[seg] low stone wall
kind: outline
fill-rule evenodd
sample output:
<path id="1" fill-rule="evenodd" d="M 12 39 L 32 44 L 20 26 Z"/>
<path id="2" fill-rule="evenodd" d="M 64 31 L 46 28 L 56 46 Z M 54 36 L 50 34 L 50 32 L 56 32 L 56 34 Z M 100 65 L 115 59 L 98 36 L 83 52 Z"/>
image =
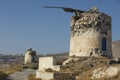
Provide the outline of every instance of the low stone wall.
<path id="1" fill-rule="evenodd" d="M 38 70 L 36 72 L 36 78 L 39 78 L 43 80 L 49 80 L 54 78 L 54 73 L 52 72 L 42 72 Z"/>
<path id="2" fill-rule="evenodd" d="M 52 57 L 40 57 L 39 60 L 39 70 L 41 71 L 45 71 L 47 69 L 51 69 L 55 71 L 60 71 L 60 65 L 56 65 L 58 60 L 58 58 Z"/>
<path id="3" fill-rule="evenodd" d="M 69 73 L 64 73 L 50 72 L 42 72 L 38 70 L 36 72 L 36 78 L 40 78 L 42 80 L 75 80 L 75 76 L 73 74 Z"/>

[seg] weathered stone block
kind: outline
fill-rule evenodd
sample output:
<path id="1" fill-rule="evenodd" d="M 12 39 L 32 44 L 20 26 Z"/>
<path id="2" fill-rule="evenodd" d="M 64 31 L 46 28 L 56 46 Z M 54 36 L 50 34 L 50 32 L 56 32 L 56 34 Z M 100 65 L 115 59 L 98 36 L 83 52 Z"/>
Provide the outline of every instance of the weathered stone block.
<path id="1" fill-rule="evenodd" d="M 40 57 L 39 60 L 39 70 L 41 71 L 45 71 L 45 69 L 49 69 L 49 68 L 53 70 L 58 71 L 60 70 L 60 65 L 56 65 L 58 60 L 58 58 L 52 57 Z"/>
<path id="2" fill-rule="evenodd" d="M 64 73 L 50 72 L 42 72 L 38 70 L 36 72 L 36 78 L 40 78 L 42 80 L 76 80 L 74 75 L 70 73 Z"/>
<path id="3" fill-rule="evenodd" d="M 54 78 L 54 73 L 52 72 L 42 72 L 38 70 L 36 72 L 36 78 L 39 78 L 43 80 L 50 80 Z"/>

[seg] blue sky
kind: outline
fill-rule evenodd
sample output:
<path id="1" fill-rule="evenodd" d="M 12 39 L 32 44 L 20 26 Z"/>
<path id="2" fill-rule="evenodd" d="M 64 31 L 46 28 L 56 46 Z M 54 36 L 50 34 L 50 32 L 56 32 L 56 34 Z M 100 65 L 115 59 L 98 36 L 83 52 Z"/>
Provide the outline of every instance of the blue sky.
<path id="1" fill-rule="evenodd" d="M 113 41 L 120 40 L 120 1 L 118 0 L 0 0 L 0 53 L 24 53 L 26 49 L 31 48 L 32 48 L 38 52 L 39 53 L 43 54 L 50 53 L 54 53 L 65 52 L 69 51 L 70 33 L 70 16 L 74 14 L 69 13 L 65 13 L 64 11 L 57 9 L 47 9 L 42 7 L 45 6 L 59 6 L 75 8 L 82 10 L 88 10 L 93 6 L 97 6 L 100 12 L 103 12 L 111 16 L 112 16 Z"/>

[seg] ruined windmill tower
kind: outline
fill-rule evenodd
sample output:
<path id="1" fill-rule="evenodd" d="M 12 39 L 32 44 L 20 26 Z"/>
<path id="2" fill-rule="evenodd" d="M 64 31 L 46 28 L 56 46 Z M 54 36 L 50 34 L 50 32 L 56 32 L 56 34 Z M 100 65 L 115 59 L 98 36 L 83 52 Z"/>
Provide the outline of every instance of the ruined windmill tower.
<path id="1" fill-rule="evenodd" d="M 85 57 L 92 56 L 96 56 L 96 54 L 102 54 L 107 56 L 108 57 L 112 57 L 112 49 L 111 45 L 112 41 L 112 34 L 111 21 L 111 17 L 106 14 L 102 13 L 100 13 L 96 7 L 91 8 L 89 11 L 83 11 L 75 9 L 70 8 L 58 7 L 51 7 L 47 6 L 46 8 L 60 8 L 64 10 L 66 12 L 71 12 L 75 13 L 75 15 L 71 17 L 71 27 L 70 44 L 70 49 L 69 56 Z"/>
<path id="2" fill-rule="evenodd" d="M 31 63 L 35 62 L 36 56 L 36 51 L 33 51 L 31 47 L 30 49 L 28 49 L 25 53 L 25 55 L 24 64 Z"/>
<path id="3" fill-rule="evenodd" d="M 103 13 L 98 12 L 98 9 L 95 7 L 94 7 L 88 11 L 83 12 L 81 13 L 77 13 L 77 15 L 71 17 L 71 30 L 70 47 L 70 52 L 69 56 L 89 56 L 101 53 L 109 57 L 112 57 L 112 50 L 111 46 L 112 40 L 112 36 L 111 21 L 111 17 Z"/>

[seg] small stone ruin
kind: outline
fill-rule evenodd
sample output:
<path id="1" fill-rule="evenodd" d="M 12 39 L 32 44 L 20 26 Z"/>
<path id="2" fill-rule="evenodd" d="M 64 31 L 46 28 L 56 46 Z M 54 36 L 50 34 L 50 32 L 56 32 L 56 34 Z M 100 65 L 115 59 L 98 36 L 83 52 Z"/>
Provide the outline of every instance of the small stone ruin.
<path id="1" fill-rule="evenodd" d="M 31 63 L 35 62 L 36 56 L 36 51 L 33 51 L 31 47 L 30 49 L 28 49 L 25 53 L 25 55 L 24 64 Z"/>
<path id="2" fill-rule="evenodd" d="M 41 78 L 43 80 L 47 80 L 54 79 L 54 78 L 56 74 L 55 72 L 58 71 L 60 71 L 60 67 L 59 63 L 62 62 L 62 59 L 57 57 L 40 57 L 39 60 L 39 68 L 36 72 L 36 78 Z"/>

